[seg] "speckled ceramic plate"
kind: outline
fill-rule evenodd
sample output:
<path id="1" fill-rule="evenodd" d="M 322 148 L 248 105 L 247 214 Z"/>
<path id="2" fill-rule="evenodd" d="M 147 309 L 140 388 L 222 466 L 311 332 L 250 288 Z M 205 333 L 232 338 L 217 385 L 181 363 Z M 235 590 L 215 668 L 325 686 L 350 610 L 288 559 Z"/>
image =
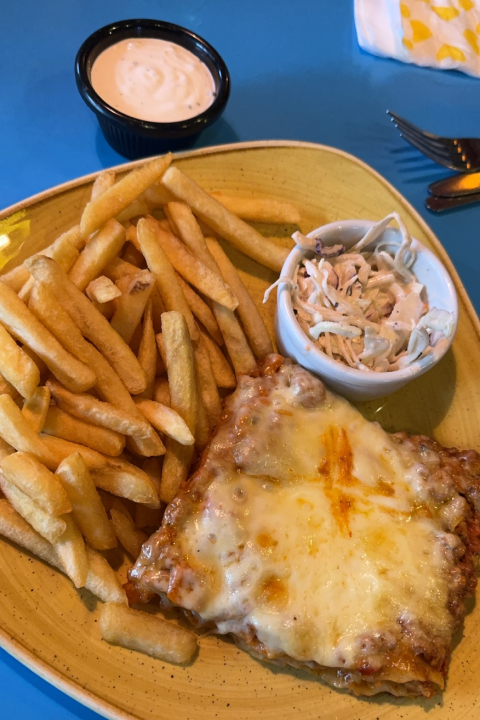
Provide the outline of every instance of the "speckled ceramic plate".
<path id="1" fill-rule="evenodd" d="M 77 592 L 65 577 L 4 541 L 0 541 L 0 644 L 15 657 L 58 688 L 108 718 L 147 718 L 185 720 L 270 720 L 312 719 L 334 720 L 422 720 L 478 720 L 480 711 L 480 609 L 471 610 L 466 619 L 463 638 L 455 647 L 445 694 L 429 700 L 397 700 L 385 695 L 365 701 L 331 689 L 300 671 L 278 669 L 256 661 L 224 638 L 201 637 L 199 655 L 189 667 L 175 667 L 103 642 L 97 626 L 98 602 L 86 591 Z M 433 435 L 443 444 L 480 449 L 480 348 L 478 319 L 444 250 L 417 213 L 384 179 L 355 158 L 330 148 L 311 144 L 273 141 L 211 148 L 178 155 L 177 164 L 207 189 L 285 198 L 296 203 L 301 211 L 303 232 L 338 219 L 355 218 L 378 219 L 395 209 L 403 215 L 412 234 L 441 257 L 456 284 L 460 302 L 460 325 L 453 348 L 435 368 L 391 397 L 359 406 L 369 418 L 379 420 L 387 430 L 405 430 Z M 50 243 L 56 236 L 76 222 L 89 195 L 94 174 L 38 195 L 0 214 L 0 235 L 8 233 L 21 252 L 9 264 L 11 268 L 26 256 Z M 275 276 L 232 250 L 230 254 L 257 301 Z M 264 234 L 288 237 L 292 228 L 263 228 Z M 273 303 L 261 309 L 273 330 Z M 122 172 L 136 163 L 121 167 Z"/>

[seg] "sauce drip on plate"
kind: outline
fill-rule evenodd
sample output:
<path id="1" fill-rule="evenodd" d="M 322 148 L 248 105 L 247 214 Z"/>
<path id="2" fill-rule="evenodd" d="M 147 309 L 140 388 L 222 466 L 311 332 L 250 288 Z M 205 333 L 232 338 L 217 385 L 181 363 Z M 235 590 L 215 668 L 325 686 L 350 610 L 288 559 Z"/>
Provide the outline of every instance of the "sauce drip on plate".
<path id="1" fill-rule="evenodd" d="M 123 40 L 109 47 L 100 54 L 93 64 L 91 75 L 92 86 L 101 98 L 115 109 L 129 116 L 147 121 L 164 123 L 182 121 L 204 112 L 215 100 L 215 84 L 212 76 L 205 64 L 189 51 L 177 44 L 155 38 L 137 38 Z"/>

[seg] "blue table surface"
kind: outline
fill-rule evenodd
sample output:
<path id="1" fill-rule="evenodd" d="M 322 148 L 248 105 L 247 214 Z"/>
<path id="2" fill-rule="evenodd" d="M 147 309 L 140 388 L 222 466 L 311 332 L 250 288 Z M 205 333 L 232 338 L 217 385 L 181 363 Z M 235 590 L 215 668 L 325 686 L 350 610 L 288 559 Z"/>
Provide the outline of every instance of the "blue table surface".
<path id="1" fill-rule="evenodd" d="M 76 89 L 73 70 L 75 55 L 83 40 L 97 28 L 117 20 L 138 17 L 162 19 L 188 27 L 208 40 L 223 55 L 232 76 L 231 98 L 222 119 L 200 136 L 197 146 L 261 139 L 290 139 L 316 142 L 337 147 L 356 155 L 385 176 L 407 198 L 432 227 L 452 259 L 476 309 L 480 310 L 479 249 L 480 206 L 472 206 L 437 216 L 424 209 L 427 184 L 450 174 L 404 143 L 384 112 L 388 107 L 422 127 L 443 135 L 480 136 L 480 81 L 457 73 L 423 69 L 368 55 L 357 45 L 353 15 L 353 0 L 244 0 L 238 4 L 217 0 L 183 0 L 177 3 L 156 0 L 18 0 L 1 4 L 0 83 L 0 207 L 5 207 L 57 184 L 125 161 L 105 142 L 93 114 L 85 106 Z M 0 684 L 2 688 L 2 717 L 94 720 L 100 717 L 48 685 L 4 652 L 0 650 Z"/>

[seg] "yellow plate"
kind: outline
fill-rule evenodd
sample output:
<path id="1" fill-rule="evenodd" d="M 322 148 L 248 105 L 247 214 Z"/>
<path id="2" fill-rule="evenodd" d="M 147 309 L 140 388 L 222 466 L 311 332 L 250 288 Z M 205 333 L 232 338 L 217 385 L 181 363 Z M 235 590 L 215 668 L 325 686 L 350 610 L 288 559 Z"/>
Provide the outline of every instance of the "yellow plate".
<path id="1" fill-rule="evenodd" d="M 386 695 L 365 701 L 328 688 L 302 672 L 279 669 L 256 661 L 224 638 L 202 637 L 198 658 L 188 667 L 172 666 L 103 642 L 99 635 L 97 601 L 86 591 L 77 592 L 65 577 L 4 541 L 0 541 L 0 645 L 50 683 L 108 718 L 126 718 L 250 720 L 286 719 L 361 720 L 425 719 L 427 709 L 429 720 L 478 719 L 478 690 L 480 679 L 480 608 L 467 615 L 462 642 L 455 648 L 445 695 L 426 701 L 397 700 Z M 273 141 L 208 148 L 179 155 L 175 163 L 208 190 L 220 189 L 233 193 L 283 198 L 299 205 L 303 232 L 337 219 L 358 218 L 377 220 L 394 210 L 402 214 L 412 234 L 439 255 L 454 279 L 460 302 L 460 325 L 453 348 L 435 368 L 388 399 L 359 405 L 367 417 L 380 421 L 387 430 L 405 430 L 433 435 L 443 444 L 479 449 L 480 407 L 480 324 L 455 271 L 441 245 L 417 213 L 381 176 L 353 157 L 327 147 L 304 143 Z M 6 234 L 21 253 L 6 266 L 11 268 L 23 258 L 46 246 L 78 220 L 96 174 L 66 184 L 18 204 L 0 214 L 0 247 Z M 275 276 L 232 250 L 231 254 L 258 303 L 266 286 Z M 273 299 L 264 311 L 273 330 Z M 277 234 L 286 236 L 292 228 L 281 228 Z M 122 172 L 139 163 L 122 166 Z M 276 234 L 270 226 L 265 234 Z"/>

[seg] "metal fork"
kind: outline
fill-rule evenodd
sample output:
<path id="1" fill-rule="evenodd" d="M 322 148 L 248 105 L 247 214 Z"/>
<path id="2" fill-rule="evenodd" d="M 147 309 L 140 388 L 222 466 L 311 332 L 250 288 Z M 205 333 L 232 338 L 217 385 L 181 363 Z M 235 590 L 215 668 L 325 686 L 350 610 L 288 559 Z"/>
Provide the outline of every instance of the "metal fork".
<path id="1" fill-rule="evenodd" d="M 391 116 L 392 121 L 399 130 L 402 137 L 436 163 L 460 172 L 472 172 L 480 169 L 480 139 L 472 138 L 451 138 L 441 137 L 422 130 L 388 109 L 387 113 Z"/>

